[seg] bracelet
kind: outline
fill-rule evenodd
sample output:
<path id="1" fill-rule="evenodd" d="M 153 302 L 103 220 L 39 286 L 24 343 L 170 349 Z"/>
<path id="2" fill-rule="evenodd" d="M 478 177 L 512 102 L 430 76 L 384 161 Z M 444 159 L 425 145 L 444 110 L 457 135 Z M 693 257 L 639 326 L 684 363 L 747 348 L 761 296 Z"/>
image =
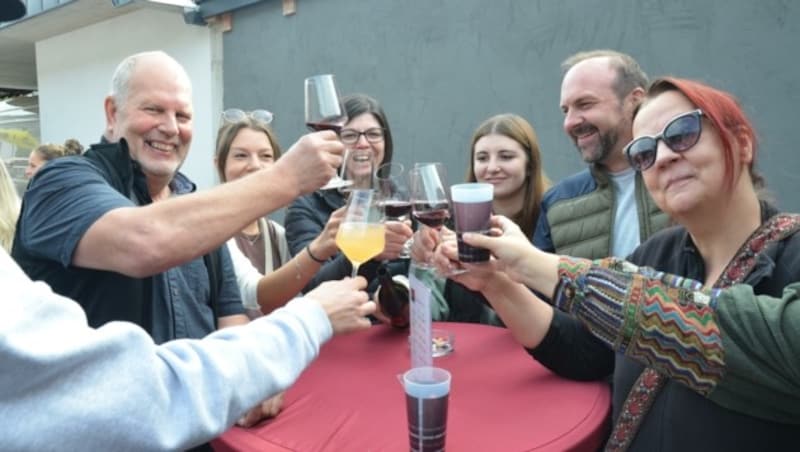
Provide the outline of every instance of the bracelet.
<path id="1" fill-rule="evenodd" d="M 326 261 L 327 260 L 320 259 L 313 255 L 310 249 L 310 244 L 305 247 L 305 248 L 310 258 L 314 261 L 320 264 L 324 264 Z"/>

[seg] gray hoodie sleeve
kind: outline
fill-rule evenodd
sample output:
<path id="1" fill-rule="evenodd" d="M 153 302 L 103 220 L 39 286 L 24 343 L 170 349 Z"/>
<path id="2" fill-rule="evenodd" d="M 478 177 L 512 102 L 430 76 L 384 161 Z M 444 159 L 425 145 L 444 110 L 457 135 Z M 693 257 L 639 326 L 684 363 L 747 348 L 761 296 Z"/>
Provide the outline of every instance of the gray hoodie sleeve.
<path id="1" fill-rule="evenodd" d="M 287 388 L 318 354 L 320 346 L 332 336 L 332 328 L 322 308 L 315 302 L 305 299 L 294 300 L 285 307 L 243 326 L 220 330 L 201 340 L 179 340 L 156 346 L 144 330 L 130 323 L 112 322 L 98 329 L 90 328 L 79 305 L 52 292 L 45 283 L 30 281 L 5 252 L 0 251 L 0 284 L 2 295 L 3 314 L 0 318 L 0 362 L 4 363 L 0 377 L 0 450 L 179 450 L 205 442 L 225 431 L 248 409 L 272 395 Z"/>

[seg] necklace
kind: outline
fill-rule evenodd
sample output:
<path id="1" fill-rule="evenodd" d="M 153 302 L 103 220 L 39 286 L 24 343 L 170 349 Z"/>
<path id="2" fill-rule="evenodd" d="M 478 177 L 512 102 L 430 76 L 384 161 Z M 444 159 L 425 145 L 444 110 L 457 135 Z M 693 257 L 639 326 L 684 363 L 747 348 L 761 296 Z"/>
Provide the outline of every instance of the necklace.
<path id="1" fill-rule="evenodd" d="M 246 241 L 252 245 L 253 245 L 257 242 L 258 242 L 261 237 L 261 233 L 257 233 L 254 235 L 247 234 L 245 233 L 241 233 L 241 235 Z"/>

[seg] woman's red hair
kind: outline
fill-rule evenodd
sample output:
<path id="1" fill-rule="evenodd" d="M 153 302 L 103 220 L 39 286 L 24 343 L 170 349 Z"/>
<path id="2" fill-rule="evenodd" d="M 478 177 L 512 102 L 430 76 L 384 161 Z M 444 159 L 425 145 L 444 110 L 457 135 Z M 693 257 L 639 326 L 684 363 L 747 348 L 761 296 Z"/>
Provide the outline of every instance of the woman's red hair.
<path id="1" fill-rule="evenodd" d="M 754 128 L 751 122 L 746 116 L 737 99 L 731 94 L 697 81 L 673 77 L 663 77 L 655 80 L 651 83 L 647 91 L 647 98 L 653 98 L 667 91 L 678 91 L 697 107 L 702 110 L 704 114 L 719 132 L 723 147 L 723 152 L 725 164 L 725 182 L 729 189 L 735 184 L 734 165 L 734 152 L 733 139 L 747 138 L 752 146 L 752 158 L 748 168 L 749 172 L 753 176 L 753 166 L 756 159 L 758 144 Z"/>

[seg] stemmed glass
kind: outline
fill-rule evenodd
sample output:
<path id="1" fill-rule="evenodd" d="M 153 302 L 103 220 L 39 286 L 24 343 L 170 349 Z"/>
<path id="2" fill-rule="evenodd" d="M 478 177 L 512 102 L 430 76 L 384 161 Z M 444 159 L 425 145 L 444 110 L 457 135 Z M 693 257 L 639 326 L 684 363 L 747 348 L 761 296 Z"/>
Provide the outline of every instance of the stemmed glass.
<path id="1" fill-rule="evenodd" d="M 417 221 L 440 232 L 445 222 L 450 216 L 450 203 L 445 186 L 445 172 L 442 163 L 418 163 L 409 173 L 410 200 L 412 208 L 412 214 Z M 419 263 L 423 266 L 431 267 L 430 263 Z"/>
<path id="2" fill-rule="evenodd" d="M 409 191 L 404 180 L 404 166 L 399 163 L 384 163 L 375 172 L 377 188 L 380 192 L 382 198 L 381 202 L 385 212 L 385 219 L 393 221 L 404 221 L 410 219 L 411 211 L 411 205 Z"/>
<path id="3" fill-rule="evenodd" d="M 336 238 L 336 243 L 339 248 L 352 263 L 352 277 L 356 277 L 360 265 L 381 253 L 385 246 L 385 230 L 378 202 L 379 197 L 376 191 L 372 189 L 353 189 L 350 193 L 344 218 L 339 227 Z"/>
<path id="4" fill-rule="evenodd" d="M 304 84 L 305 106 L 305 122 L 307 127 L 313 131 L 332 130 L 338 134 L 343 126 L 347 123 L 348 117 L 341 103 L 332 73 L 306 77 Z M 342 187 L 349 184 L 336 174 L 322 189 L 330 189 Z"/>
<path id="5" fill-rule="evenodd" d="M 410 196 L 413 217 L 423 224 L 440 231 L 445 222 L 450 216 L 450 202 L 445 189 L 445 171 L 441 163 L 419 163 L 409 172 Z"/>
<path id="6" fill-rule="evenodd" d="M 344 161 L 341 168 L 341 177 L 346 184 L 338 189 L 345 194 L 353 189 L 371 189 L 375 188 L 375 156 L 371 149 L 347 149 Z M 375 194 L 380 196 L 380 193 Z"/>
<path id="7" fill-rule="evenodd" d="M 394 221 L 403 222 L 410 219 L 412 209 L 409 192 L 404 175 L 405 167 L 399 163 L 390 163 L 383 163 L 375 172 L 375 177 L 378 189 L 381 195 L 381 206 L 384 212 L 384 217 L 385 221 Z M 411 242 L 409 238 L 398 258 L 409 258 Z"/>

